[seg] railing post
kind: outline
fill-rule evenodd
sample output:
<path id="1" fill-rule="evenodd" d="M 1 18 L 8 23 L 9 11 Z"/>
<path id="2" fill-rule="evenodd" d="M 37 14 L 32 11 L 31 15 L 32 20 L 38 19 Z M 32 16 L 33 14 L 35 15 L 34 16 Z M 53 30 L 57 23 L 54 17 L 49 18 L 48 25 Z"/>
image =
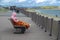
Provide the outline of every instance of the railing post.
<path id="1" fill-rule="evenodd" d="M 36 23 L 38 26 L 39 17 L 38 19 L 38 14 L 36 14 Z"/>
<path id="2" fill-rule="evenodd" d="M 35 12 L 35 20 L 34 18 L 36 24 L 36 18 L 37 20 L 36 16 L 37 16 Z"/>
<path id="3" fill-rule="evenodd" d="M 38 26 L 40 26 L 40 22 L 39 24 L 40 20 L 40 15 L 38 15 L 38 21 L 37 22 Z"/>
<path id="4" fill-rule="evenodd" d="M 42 16 L 40 16 L 40 25 L 42 29 Z"/>
<path id="5" fill-rule="evenodd" d="M 45 32 L 47 32 L 47 28 L 48 22 L 48 17 L 45 17 L 44 24 L 45 28 Z"/>
<path id="6" fill-rule="evenodd" d="M 41 25 L 41 15 L 39 15 L 39 23 L 38 21 L 39 24 L 39 28 Z"/>
<path id="7" fill-rule="evenodd" d="M 60 40 L 60 21 L 58 21 L 58 29 L 57 40 Z"/>
<path id="8" fill-rule="evenodd" d="M 51 20 L 51 25 L 50 32 L 49 36 L 52 36 L 52 32 L 53 22 L 53 17 Z"/>
<path id="9" fill-rule="evenodd" d="M 35 17 L 36 13 L 32 13 L 32 19 L 35 23 Z"/>
<path id="10" fill-rule="evenodd" d="M 41 22 L 42 26 L 41 29 L 45 28 L 44 27 L 44 16 L 41 17 Z"/>

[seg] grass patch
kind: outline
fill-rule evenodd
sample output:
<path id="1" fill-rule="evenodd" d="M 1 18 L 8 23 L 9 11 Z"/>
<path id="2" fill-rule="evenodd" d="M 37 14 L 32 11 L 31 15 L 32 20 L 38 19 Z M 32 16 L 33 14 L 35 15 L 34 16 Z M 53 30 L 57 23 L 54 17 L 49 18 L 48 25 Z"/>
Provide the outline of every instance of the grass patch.
<path id="1" fill-rule="evenodd" d="M 0 7 L 0 12 L 7 12 L 8 10 L 9 9 L 1 8 Z"/>

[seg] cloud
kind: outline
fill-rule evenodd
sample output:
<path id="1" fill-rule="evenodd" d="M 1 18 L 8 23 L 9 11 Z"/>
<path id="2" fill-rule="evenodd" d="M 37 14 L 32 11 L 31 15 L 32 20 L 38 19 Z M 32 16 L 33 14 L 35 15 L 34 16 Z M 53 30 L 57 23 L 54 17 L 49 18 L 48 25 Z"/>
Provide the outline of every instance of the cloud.
<path id="1" fill-rule="evenodd" d="M 12 0 L 4 0 L 0 1 L 4 3 L 5 2 L 10 2 Z"/>
<path id="2" fill-rule="evenodd" d="M 35 0 L 36 3 L 45 2 L 47 0 Z"/>
<path id="3" fill-rule="evenodd" d="M 60 0 L 56 0 L 57 3 L 60 3 Z"/>
<path id="4" fill-rule="evenodd" d="M 60 3 L 60 1 L 57 2 Z"/>
<path id="5" fill-rule="evenodd" d="M 31 7 L 29 6 L 38 6 L 51 5 L 56 5 L 60 4 L 60 1 L 58 0 L 2 0 L 0 3 L 0 4 L 4 5 L 2 4 L 9 5 L 15 5 L 27 7 L 27 6 Z"/>
<path id="6" fill-rule="evenodd" d="M 18 0 L 18 2 L 25 2 L 27 0 Z"/>
<path id="7" fill-rule="evenodd" d="M 52 0 L 50 3 L 51 5 L 54 4 L 54 5 L 56 4 L 59 5 L 56 3 L 60 3 L 60 1 L 56 0 Z"/>
<path id="8" fill-rule="evenodd" d="M 57 2 L 56 0 L 53 0 L 49 3 L 52 4 L 53 4 Z"/>
<path id="9" fill-rule="evenodd" d="M 38 4 L 39 2 L 40 5 L 44 5 L 45 3 L 45 5 L 49 4 L 50 5 L 54 5 L 58 3 L 60 3 L 60 0 L 36 0 L 34 1 Z"/>

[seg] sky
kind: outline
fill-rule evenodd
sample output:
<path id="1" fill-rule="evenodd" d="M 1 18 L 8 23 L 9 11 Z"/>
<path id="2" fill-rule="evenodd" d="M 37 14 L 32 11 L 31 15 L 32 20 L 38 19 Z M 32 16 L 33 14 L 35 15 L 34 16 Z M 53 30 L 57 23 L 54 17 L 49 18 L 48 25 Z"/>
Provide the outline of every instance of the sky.
<path id="1" fill-rule="evenodd" d="M 0 0 L 0 5 L 8 5 L 6 6 L 11 5 L 22 6 L 26 7 L 33 6 L 53 6 L 51 5 L 56 6 L 60 6 L 60 0 Z"/>

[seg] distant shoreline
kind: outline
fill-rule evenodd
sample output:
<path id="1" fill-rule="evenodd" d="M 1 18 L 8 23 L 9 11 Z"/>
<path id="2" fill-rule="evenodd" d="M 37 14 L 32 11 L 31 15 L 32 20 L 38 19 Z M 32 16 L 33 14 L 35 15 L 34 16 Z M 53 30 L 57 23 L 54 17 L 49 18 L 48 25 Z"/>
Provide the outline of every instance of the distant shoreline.
<path id="1" fill-rule="evenodd" d="M 45 10 L 60 10 L 60 9 L 42 9 Z"/>
<path id="2" fill-rule="evenodd" d="M 44 10 L 60 10 L 60 9 L 41 9 Z M 34 9 L 34 8 L 33 7 L 33 9 Z M 36 9 L 35 8 L 35 10 L 36 10 Z M 38 10 L 39 10 L 39 9 L 38 8 Z"/>

